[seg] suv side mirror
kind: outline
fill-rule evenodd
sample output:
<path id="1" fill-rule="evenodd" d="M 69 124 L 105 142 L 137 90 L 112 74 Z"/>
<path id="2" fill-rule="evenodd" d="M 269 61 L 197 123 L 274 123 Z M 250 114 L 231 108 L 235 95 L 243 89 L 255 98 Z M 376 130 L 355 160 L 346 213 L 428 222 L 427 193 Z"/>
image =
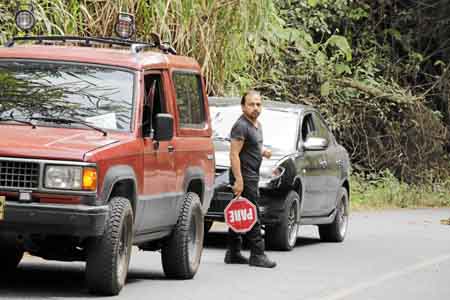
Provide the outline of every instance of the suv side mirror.
<path id="1" fill-rule="evenodd" d="M 326 139 L 318 137 L 308 137 L 304 143 L 303 146 L 304 150 L 309 151 L 316 151 L 325 150 L 328 146 L 328 142 Z"/>
<path id="2" fill-rule="evenodd" d="M 172 139 L 173 135 L 173 116 L 169 114 L 165 114 L 161 113 L 156 115 L 155 125 L 154 140 L 159 141 L 167 141 Z"/>

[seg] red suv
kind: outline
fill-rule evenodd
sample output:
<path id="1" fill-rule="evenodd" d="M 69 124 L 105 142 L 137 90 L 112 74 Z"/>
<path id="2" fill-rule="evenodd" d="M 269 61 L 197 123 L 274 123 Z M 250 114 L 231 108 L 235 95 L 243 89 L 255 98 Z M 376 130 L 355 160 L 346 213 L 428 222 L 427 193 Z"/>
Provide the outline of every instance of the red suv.
<path id="1" fill-rule="evenodd" d="M 149 44 L 110 38 L 44 37 L 14 38 L 6 47 L 0 49 L 0 258 L 3 272 L 16 267 L 25 252 L 45 259 L 69 261 L 86 261 L 87 284 L 90 291 L 110 295 L 119 294 L 127 276 L 132 244 L 143 250 L 162 250 L 162 266 L 167 277 L 186 279 L 193 277 L 199 266 L 203 245 L 204 226 L 203 221 L 211 200 L 214 176 L 214 154 L 209 112 L 205 87 L 198 63 L 194 59 L 175 55 L 173 49 L 159 43 Z M 155 47 L 159 51 L 145 51 Z"/>

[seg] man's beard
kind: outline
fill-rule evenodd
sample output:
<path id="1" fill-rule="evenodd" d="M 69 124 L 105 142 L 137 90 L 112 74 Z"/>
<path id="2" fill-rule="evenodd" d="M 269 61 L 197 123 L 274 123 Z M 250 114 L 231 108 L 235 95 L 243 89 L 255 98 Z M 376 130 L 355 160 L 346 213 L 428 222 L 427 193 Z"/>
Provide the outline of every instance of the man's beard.
<path id="1" fill-rule="evenodd" d="M 260 113 L 256 111 L 257 112 L 253 111 L 255 112 L 249 112 L 251 113 L 244 112 L 244 114 L 246 117 L 248 119 L 252 121 L 256 121 L 260 114 Z"/>
<path id="2" fill-rule="evenodd" d="M 256 119 L 255 120 L 259 117 L 260 113 L 258 112 L 254 112 L 250 115 L 252 115 L 252 118 Z"/>

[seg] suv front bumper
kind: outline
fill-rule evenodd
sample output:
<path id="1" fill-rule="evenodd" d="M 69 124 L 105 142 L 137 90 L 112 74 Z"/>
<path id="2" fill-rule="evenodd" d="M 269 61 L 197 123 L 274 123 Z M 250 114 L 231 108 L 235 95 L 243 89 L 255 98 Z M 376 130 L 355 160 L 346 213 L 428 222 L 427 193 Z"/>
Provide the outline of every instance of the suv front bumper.
<path id="1" fill-rule="evenodd" d="M 275 224 L 281 222 L 283 210 L 284 201 L 284 197 L 280 196 L 271 195 L 264 193 L 260 193 L 260 197 L 258 205 L 259 211 L 259 215 L 261 223 L 266 225 L 271 224 Z M 234 197 L 234 196 L 230 188 L 226 188 L 222 189 L 216 189 L 208 211 L 205 217 L 205 220 L 225 222 L 224 213 L 224 209 Z"/>
<path id="2" fill-rule="evenodd" d="M 103 234 L 105 227 L 106 221 L 109 215 L 109 206 L 66 205 L 60 204 L 23 203 L 12 201 L 7 201 L 4 210 L 4 218 L 0 222 L 0 232 L 13 232 L 19 234 L 40 234 L 63 235 L 78 236 L 82 237 L 91 236 L 98 236 Z"/>

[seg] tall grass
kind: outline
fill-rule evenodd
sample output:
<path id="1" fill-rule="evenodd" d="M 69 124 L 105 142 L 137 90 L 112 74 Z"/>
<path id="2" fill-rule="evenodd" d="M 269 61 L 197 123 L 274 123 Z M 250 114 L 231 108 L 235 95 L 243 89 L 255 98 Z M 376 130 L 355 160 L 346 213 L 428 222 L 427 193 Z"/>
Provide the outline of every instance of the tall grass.
<path id="1" fill-rule="evenodd" d="M 233 74 L 239 73 L 251 60 L 252 51 L 247 51 L 256 45 L 261 35 L 272 27 L 273 23 L 278 21 L 273 0 L 113 0 L 34 0 L 35 10 L 38 22 L 32 34 L 55 34 L 101 36 L 109 36 L 113 34 L 113 28 L 118 12 L 122 11 L 135 14 L 137 22 L 137 38 L 143 40 L 149 40 L 151 31 L 161 35 L 163 40 L 173 44 L 180 54 L 193 56 L 200 62 L 203 72 L 207 79 L 209 93 L 220 95 L 224 93 L 225 84 L 233 81 Z M 0 1 L 0 42 L 4 43 L 8 38 L 17 33 L 12 18 L 15 7 L 15 1 Z"/>
<path id="2" fill-rule="evenodd" d="M 351 207 L 356 210 L 367 209 L 404 208 L 439 207 L 450 207 L 450 181 L 436 183 L 423 185 L 412 185 L 399 181 L 390 171 L 386 171 L 379 174 L 372 174 L 364 177 L 357 174 L 353 175 L 351 181 Z"/>

